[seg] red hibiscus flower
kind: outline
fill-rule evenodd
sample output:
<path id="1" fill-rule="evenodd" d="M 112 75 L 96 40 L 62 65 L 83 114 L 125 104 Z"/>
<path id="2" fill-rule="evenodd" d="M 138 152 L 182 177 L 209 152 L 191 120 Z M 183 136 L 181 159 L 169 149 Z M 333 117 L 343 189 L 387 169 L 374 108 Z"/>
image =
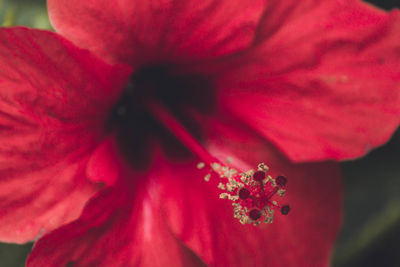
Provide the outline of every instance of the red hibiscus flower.
<path id="1" fill-rule="evenodd" d="M 341 221 L 341 189 L 338 165 L 332 161 L 356 157 L 387 141 L 400 120 L 400 22 L 398 10 L 388 14 L 355 0 L 309 1 L 216 1 L 48 0 L 50 18 L 60 35 L 44 31 L 14 28 L 0 30 L 0 62 L 1 180 L 0 239 L 10 242 L 24 242 L 41 237 L 28 260 L 28 266 L 321 266 L 328 264 L 332 247 Z M 242 185 L 231 190 L 214 173 L 222 171 L 217 167 L 208 183 L 203 178 L 209 168 L 196 169 L 199 160 L 208 164 L 224 162 L 227 157 L 233 158 L 230 166 L 244 172 L 264 161 L 271 169 L 266 177 L 264 172 L 250 176 L 259 186 Z M 223 188 L 236 205 L 245 203 L 250 196 L 257 200 L 250 204 L 244 226 L 234 216 L 231 201 L 218 199 Z M 276 213 L 273 224 L 251 225 L 262 219 L 270 219 L 264 211 L 279 208 L 285 215 L 288 211 L 287 202 L 292 208 L 288 217 Z M 271 195 L 287 186 L 288 192 L 284 199 Z"/>

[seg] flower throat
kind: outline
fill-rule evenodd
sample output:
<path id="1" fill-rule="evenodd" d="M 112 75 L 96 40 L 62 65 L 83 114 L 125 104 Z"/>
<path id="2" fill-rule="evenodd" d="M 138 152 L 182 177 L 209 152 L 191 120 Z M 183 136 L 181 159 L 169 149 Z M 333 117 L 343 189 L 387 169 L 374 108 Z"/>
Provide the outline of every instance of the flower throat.
<path id="1" fill-rule="evenodd" d="M 202 114 L 211 114 L 215 108 L 215 97 L 213 88 L 212 79 L 204 75 L 194 74 L 177 65 L 161 63 L 144 66 L 134 72 L 129 83 L 125 86 L 125 90 L 114 107 L 109 117 L 106 131 L 115 133 L 122 153 L 129 164 L 137 170 L 147 170 L 151 161 L 151 147 L 156 141 L 162 146 L 165 153 L 169 158 L 182 159 L 190 157 L 191 153 L 185 146 L 150 113 L 146 104 L 150 100 L 156 100 L 161 104 L 182 123 L 189 132 L 198 140 L 203 140 L 202 128 L 195 122 L 187 111 L 190 109 Z"/>

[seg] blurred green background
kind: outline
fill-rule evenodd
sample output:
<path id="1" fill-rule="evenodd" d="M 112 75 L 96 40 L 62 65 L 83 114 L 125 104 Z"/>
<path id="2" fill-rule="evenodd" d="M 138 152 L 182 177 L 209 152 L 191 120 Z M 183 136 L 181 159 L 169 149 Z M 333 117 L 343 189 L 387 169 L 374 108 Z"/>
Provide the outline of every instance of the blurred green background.
<path id="1" fill-rule="evenodd" d="M 400 131 L 397 131 L 390 142 L 386 145 L 370 153 L 367 157 L 342 164 L 344 177 L 343 181 L 345 189 L 345 209 L 344 224 L 337 242 L 333 258 L 333 267 L 364 267 L 375 266 L 396 267 L 400 266 L 400 155 Z M 51 29 L 46 10 L 45 0 L 0 0 L 0 22 L 1 26 L 24 25 L 36 28 Z M 22 267 L 31 248 L 31 244 L 21 246 L 17 245 L 0 243 L 0 267 Z M 375 4 L 387 9 L 396 6 L 394 1 L 370 0 Z"/>

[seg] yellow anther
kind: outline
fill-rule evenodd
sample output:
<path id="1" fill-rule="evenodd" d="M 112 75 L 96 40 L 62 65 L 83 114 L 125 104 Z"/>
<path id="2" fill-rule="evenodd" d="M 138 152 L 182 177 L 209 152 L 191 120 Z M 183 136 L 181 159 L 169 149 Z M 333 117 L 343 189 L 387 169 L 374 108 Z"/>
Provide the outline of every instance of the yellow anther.
<path id="1" fill-rule="evenodd" d="M 268 172 L 269 168 L 268 166 L 263 163 L 260 163 L 258 166 L 258 170 L 261 171 Z"/>
<path id="2" fill-rule="evenodd" d="M 277 192 L 278 195 L 282 197 L 283 197 L 286 191 L 285 189 L 279 189 Z"/>
<path id="3" fill-rule="evenodd" d="M 222 190 L 226 190 L 226 188 L 224 184 L 223 183 L 219 183 L 217 187 Z"/>
<path id="4" fill-rule="evenodd" d="M 201 162 L 197 164 L 197 168 L 200 169 L 204 168 L 205 167 L 205 163 L 203 162 Z"/>
<path id="5" fill-rule="evenodd" d="M 219 197 L 222 199 L 227 199 L 230 195 L 231 194 L 225 193 L 221 193 Z"/>

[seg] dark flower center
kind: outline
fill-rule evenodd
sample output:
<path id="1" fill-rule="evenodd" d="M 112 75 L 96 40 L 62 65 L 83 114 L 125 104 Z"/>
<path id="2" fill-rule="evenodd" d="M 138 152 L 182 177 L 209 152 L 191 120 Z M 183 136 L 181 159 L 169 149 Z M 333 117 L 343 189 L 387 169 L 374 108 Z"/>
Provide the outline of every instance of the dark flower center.
<path id="1" fill-rule="evenodd" d="M 154 118 L 148 109 L 147 102 L 155 99 L 171 112 L 190 133 L 199 140 L 203 139 L 200 125 L 196 122 L 191 115 L 191 111 L 203 113 L 211 113 L 215 108 L 215 97 L 211 78 L 199 74 L 189 73 L 182 68 L 172 64 L 153 64 L 141 68 L 134 72 L 130 82 L 114 107 L 110 115 L 107 127 L 108 131 L 116 131 L 121 151 L 128 161 L 136 168 L 146 168 L 151 158 L 151 151 L 150 146 L 156 142 L 160 143 L 168 157 L 177 159 L 189 156 L 189 152 L 182 143 Z"/>

